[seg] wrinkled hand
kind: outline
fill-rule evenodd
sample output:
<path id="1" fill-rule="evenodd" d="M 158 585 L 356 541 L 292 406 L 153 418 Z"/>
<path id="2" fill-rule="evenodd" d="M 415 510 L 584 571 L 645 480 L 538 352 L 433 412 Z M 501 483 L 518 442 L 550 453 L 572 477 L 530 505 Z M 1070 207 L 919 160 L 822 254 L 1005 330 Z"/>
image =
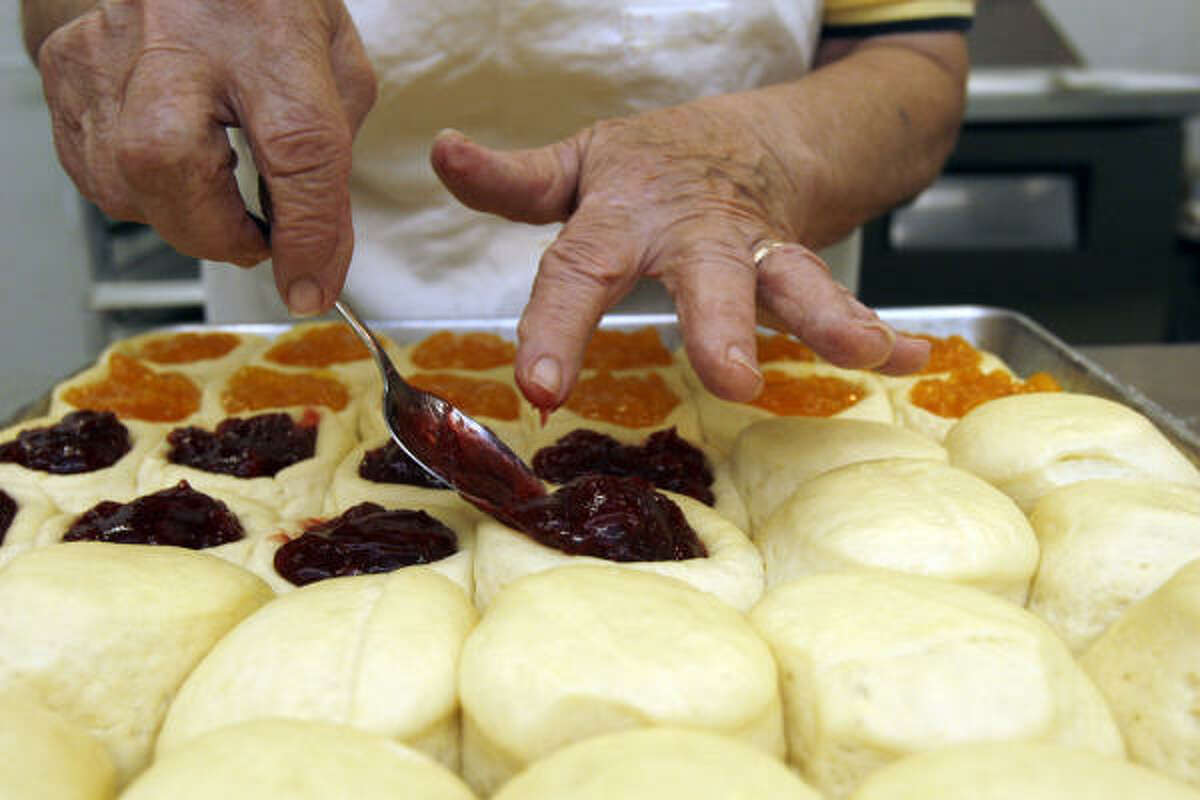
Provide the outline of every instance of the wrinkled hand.
<path id="1" fill-rule="evenodd" d="M 38 58 L 60 161 L 83 194 L 113 218 L 149 223 L 176 249 L 193 256 L 250 266 L 272 255 L 278 288 L 295 312 L 312 313 L 329 307 L 343 281 L 353 246 L 348 185 L 351 139 L 375 99 L 375 80 L 356 31 L 340 0 L 102 0 L 96 8 L 54 31 L 39 48 Z M 233 176 L 234 158 L 224 129 L 242 126 L 274 202 L 274 235 L 270 247 L 247 214 Z"/>
<path id="2" fill-rule="evenodd" d="M 919 368 L 929 354 L 926 342 L 898 335 L 838 284 L 818 257 L 800 243 L 770 249 L 756 268 L 751 255 L 764 241 L 802 242 L 804 221 L 820 210 L 807 207 L 808 196 L 747 122 L 719 107 L 696 104 L 600 123 L 567 140 L 540 149 L 512 152 L 490 151 L 449 130 L 435 140 L 432 164 L 446 186 L 467 206 L 528 223 L 566 222 L 559 236 L 542 257 L 531 298 L 518 328 L 517 380 L 528 397 L 539 407 L 552 408 L 564 401 L 579 371 L 583 350 L 599 318 L 645 276 L 660 279 L 673 296 L 688 356 L 710 390 L 734 401 L 752 399 L 763 385 L 756 358 L 755 327 L 759 320 L 794 333 L 833 364 L 901 373 Z"/>

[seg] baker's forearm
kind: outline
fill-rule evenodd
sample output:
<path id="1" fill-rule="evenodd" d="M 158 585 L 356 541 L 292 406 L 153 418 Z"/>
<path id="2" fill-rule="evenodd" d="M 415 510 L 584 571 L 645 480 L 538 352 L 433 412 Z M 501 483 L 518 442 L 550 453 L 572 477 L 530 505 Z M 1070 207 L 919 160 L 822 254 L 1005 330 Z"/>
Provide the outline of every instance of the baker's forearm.
<path id="1" fill-rule="evenodd" d="M 962 35 L 952 33 L 891 35 L 857 43 L 834 43 L 823 48 L 824 57 L 835 59 L 813 70 L 801 80 L 723 99 L 738 105 L 760 129 L 763 142 L 795 190 L 797 201 L 793 233 L 809 247 L 823 247 L 839 240 L 857 226 L 916 194 L 936 177 L 955 142 L 965 102 L 967 57 Z"/>
<path id="2" fill-rule="evenodd" d="M 54 30 L 95 6 L 98 0 L 21 0 L 21 18 L 24 43 L 30 58 L 37 64 L 37 53 L 42 43 Z"/>

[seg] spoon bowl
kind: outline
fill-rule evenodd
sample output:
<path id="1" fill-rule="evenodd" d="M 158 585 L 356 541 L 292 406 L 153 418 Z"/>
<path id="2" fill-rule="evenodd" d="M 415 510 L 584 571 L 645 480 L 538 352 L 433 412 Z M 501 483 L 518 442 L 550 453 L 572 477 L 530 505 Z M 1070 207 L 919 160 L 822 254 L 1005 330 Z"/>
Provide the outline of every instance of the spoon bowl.
<path id="1" fill-rule="evenodd" d="M 426 471 L 478 508 L 510 525 L 516 523 L 510 511 L 526 500 L 546 495 L 545 486 L 528 465 L 488 428 L 438 396 L 414 387 L 404 380 L 373 333 L 344 301 L 337 300 L 335 308 L 372 354 L 383 378 L 383 417 L 393 439 L 402 450 Z"/>

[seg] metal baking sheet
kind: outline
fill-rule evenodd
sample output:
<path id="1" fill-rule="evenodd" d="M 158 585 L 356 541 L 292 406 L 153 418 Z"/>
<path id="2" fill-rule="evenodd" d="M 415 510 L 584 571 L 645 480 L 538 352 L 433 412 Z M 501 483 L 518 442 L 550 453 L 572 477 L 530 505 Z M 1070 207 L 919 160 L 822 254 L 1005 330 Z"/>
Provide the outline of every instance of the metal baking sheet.
<path id="1" fill-rule="evenodd" d="M 982 306 L 931 306 L 879 309 L 880 317 L 899 330 L 941 336 L 960 335 L 978 347 L 994 353 L 1022 377 L 1041 370 L 1051 373 L 1066 390 L 1100 396 L 1126 404 L 1148 417 L 1193 463 L 1200 467 L 1200 438 L 1178 418 L 1133 387 L 1122 382 L 1026 316 L 1012 310 Z M 518 320 L 514 318 L 434 319 L 398 321 L 371 320 L 372 327 L 399 342 L 413 342 L 440 330 L 487 331 L 514 339 Z M 673 348 L 680 344 L 677 320 L 673 314 L 607 315 L 600 326 L 627 330 L 651 325 L 659 329 L 667 346 Z M 218 326 L 222 329 L 274 337 L 291 327 L 288 323 L 255 323 Z M 49 389 L 15 414 L 9 423 L 45 414 L 50 402 Z M 214 326 L 180 325 L 162 328 L 167 331 L 212 330 Z"/>

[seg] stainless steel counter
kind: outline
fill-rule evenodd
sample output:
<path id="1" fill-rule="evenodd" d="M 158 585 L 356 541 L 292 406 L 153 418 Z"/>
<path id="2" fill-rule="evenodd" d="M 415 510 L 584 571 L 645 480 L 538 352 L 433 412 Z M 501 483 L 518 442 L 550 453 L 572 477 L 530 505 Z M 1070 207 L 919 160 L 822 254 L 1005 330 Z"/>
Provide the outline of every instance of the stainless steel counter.
<path id="1" fill-rule="evenodd" d="M 1185 117 L 1200 111 L 1200 76 L 1128 70 L 1106 70 L 1071 68 L 978 68 L 971 71 L 968 84 L 966 122 L 987 122 L 1097 120 L 1136 117 Z"/>
<path id="2" fill-rule="evenodd" d="M 1200 344 L 1151 344 L 1143 345 L 1082 346 L 1075 349 L 1101 366 L 1123 383 L 1133 386 L 1186 423 L 1194 433 L 1200 436 Z"/>

